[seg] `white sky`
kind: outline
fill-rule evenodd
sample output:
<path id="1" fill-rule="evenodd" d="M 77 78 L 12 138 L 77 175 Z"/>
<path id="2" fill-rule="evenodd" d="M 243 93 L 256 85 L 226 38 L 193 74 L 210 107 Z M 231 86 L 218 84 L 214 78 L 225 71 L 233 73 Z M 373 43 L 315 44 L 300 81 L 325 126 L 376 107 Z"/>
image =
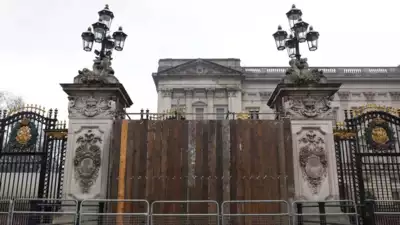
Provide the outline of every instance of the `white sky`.
<path id="1" fill-rule="evenodd" d="M 24 97 L 26 102 L 59 109 L 61 119 L 67 119 L 67 97 L 58 84 L 71 82 L 79 69 L 86 67 L 91 68 L 94 54 L 83 51 L 80 34 L 98 19 L 97 13 L 107 2 L 115 15 L 112 32 L 121 24 L 128 36 L 124 52 L 114 52 L 113 67 L 119 80 L 123 83 L 134 103 L 129 111 L 137 111 L 141 108 L 148 108 L 152 111 L 156 110 L 157 96 L 151 73 L 156 71 L 159 58 L 240 58 L 243 66 L 287 66 L 288 60 L 287 54 L 276 50 L 272 35 L 280 24 L 287 30 L 288 24 L 285 14 L 294 2 L 303 12 L 303 19 L 320 32 L 320 49 L 315 52 L 307 52 L 305 43 L 301 46 L 303 55 L 308 58 L 311 66 L 396 66 L 400 64 L 398 39 L 400 35 L 398 12 L 400 5 L 400 0 L 339 0 L 335 1 L 319 0 L 245 0 L 113 0 L 0 0 L 0 18 L 2 29 L 0 55 L 1 75 L 0 90 L 5 90 Z"/>

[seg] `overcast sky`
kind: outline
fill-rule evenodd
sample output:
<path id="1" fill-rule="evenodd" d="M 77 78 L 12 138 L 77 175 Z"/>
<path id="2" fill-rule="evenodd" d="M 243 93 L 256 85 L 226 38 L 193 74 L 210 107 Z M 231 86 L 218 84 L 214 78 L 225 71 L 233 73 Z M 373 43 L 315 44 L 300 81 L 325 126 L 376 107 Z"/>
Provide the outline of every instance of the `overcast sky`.
<path id="1" fill-rule="evenodd" d="M 113 67 L 119 80 L 123 83 L 135 105 L 128 111 L 137 111 L 141 108 L 148 108 L 155 112 L 157 104 L 157 94 L 150 74 L 156 70 L 159 58 L 240 58 L 242 66 L 287 66 L 288 60 L 286 52 L 277 52 L 272 35 L 280 24 L 287 30 L 288 24 L 285 14 L 294 2 L 303 12 L 303 19 L 320 32 L 320 49 L 315 52 L 307 52 L 305 43 L 301 46 L 303 55 L 307 57 L 311 66 L 396 66 L 400 64 L 398 37 L 400 33 L 398 12 L 400 5 L 400 0 L 338 0 L 334 1 L 308 0 L 299 1 L 275 0 L 205 0 L 199 1 L 187 0 L 15 0 L 0 0 L 0 19 L 2 26 L 0 56 L 1 74 L 0 89 L 12 92 L 25 98 L 26 102 L 60 109 L 61 117 L 67 118 L 67 97 L 58 84 L 71 82 L 79 69 L 86 67 L 91 68 L 94 54 L 82 51 L 81 33 L 98 19 L 97 13 L 107 2 L 115 15 L 112 27 L 113 33 L 121 24 L 128 36 L 124 51 L 114 53 Z"/>

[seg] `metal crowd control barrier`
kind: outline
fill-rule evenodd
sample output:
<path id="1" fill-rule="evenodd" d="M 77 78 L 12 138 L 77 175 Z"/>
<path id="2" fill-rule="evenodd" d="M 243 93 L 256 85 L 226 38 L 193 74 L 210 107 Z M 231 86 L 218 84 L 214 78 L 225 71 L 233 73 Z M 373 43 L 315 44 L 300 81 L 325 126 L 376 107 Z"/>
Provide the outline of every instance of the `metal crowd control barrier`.
<path id="1" fill-rule="evenodd" d="M 0 225 L 11 225 L 11 218 L 12 204 L 12 200 L 0 200 Z"/>
<path id="2" fill-rule="evenodd" d="M 11 224 L 56 224 L 75 225 L 77 221 L 77 216 L 78 202 L 75 200 L 53 199 L 15 199 L 13 202 L 11 212 Z"/>
<path id="3" fill-rule="evenodd" d="M 372 220 L 370 224 L 379 225 L 383 224 L 384 225 L 399 225 L 400 223 L 400 200 L 374 200 L 369 202 L 372 203 L 373 207 L 373 212 L 371 213 L 372 217 Z"/>
<path id="4" fill-rule="evenodd" d="M 83 200 L 80 205 L 79 216 L 79 224 L 82 225 L 89 224 L 106 225 L 119 224 L 117 225 L 128 224 L 134 224 L 147 225 L 149 222 L 149 212 L 150 208 L 148 200 L 134 199 L 127 199 L 123 200 L 115 199 L 92 199 L 90 200 Z"/>
<path id="5" fill-rule="evenodd" d="M 185 224 L 208 225 L 219 225 L 219 205 L 216 201 L 210 200 L 199 200 L 177 201 L 166 201 L 156 201 L 152 202 L 151 207 L 151 225 L 179 224 Z M 210 208 L 214 208 L 216 212 L 209 212 Z"/>
<path id="6" fill-rule="evenodd" d="M 292 218 L 293 216 L 293 224 L 298 225 L 309 224 L 313 224 L 346 225 L 358 225 L 358 217 L 357 206 L 355 202 L 351 200 L 331 200 L 327 201 L 295 201 L 292 203 L 293 209 Z"/>
<path id="7" fill-rule="evenodd" d="M 278 225 L 280 224 L 289 225 L 291 220 L 290 217 L 290 206 L 288 202 L 283 200 L 239 200 L 233 201 L 226 201 L 222 203 L 221 208 L 222 225 L 233 224 L 241 225 L 248 224 L 271 224 Z M 243 211 L 245 212 L 227 212 L 226 208 L 232 209 L 231 204 L 235 204 L 236 211 Z M 257 210 L 258 212 L 253 212 L 251 205 L 258 205 Z M 237 210 L 240 203 L 244 205 L 239 208 L 242 210 Z M 245 205 L 249 205 L 249 210 L 247 210 Z M 251 214 L 245 211 L 252 211 Z M 236 222 L 232 223 L 233 219 Z M 266 212 L 259 212 L 264 210 Z"/>

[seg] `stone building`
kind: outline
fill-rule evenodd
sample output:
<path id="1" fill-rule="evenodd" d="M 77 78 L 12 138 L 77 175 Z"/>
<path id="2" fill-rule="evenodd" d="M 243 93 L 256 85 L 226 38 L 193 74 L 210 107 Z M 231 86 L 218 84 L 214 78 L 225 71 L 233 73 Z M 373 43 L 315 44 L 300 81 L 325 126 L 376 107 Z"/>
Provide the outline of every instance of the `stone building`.
<path id="1" fill-rule="evenodd" d="M 225 59 L 160 59 L 158 71 L 152 74 L 158 93 L 158 113 L 162 113 L 177 107 L 184 108 L 187 113 L 192 114 L 198 119 L 214 119 L 223 118 L 226 112 L 253 112 L 263 119 L 273 119 L 273 110 L 266 105 L 268 100 L 276 86 L 285 74 L 286 67 L 246 67 L 241 65 L 240 59 L 227 58 Z M 343 109 L 350 109 L 368 104 L 391 106 L 395 108 L 400 108 L 400 67 L 320 67 L 330 82 L 342 82 L 341 90 L 335 95 L 332 105 L 338 121 L 343 120 Z"/>

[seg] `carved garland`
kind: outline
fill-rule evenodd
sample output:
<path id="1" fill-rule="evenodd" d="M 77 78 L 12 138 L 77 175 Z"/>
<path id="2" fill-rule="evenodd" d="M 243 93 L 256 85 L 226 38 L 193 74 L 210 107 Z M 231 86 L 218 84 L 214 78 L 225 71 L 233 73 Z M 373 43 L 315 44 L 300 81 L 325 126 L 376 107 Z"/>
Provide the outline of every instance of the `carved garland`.
<path id="1" fill-rule="evenodd" d="M 116 110 L 116 102 L 112 100 L 108 100 L 108 101 L 103 98 L 85 97 L 77 97 L 75 98 L 71 98 L 69 104 L 69 113 L 79 113 L 85 116 L 89 117 L 93 117 L 106 112 L 109 116 L 115 114 Z"/>
<path id="2" fill-rule="evenodd" d="M 82 136 L 78 137 L 77 142 L 79 145 L 76 149 L 75 153 L 74 162 L 75 178 L 81 188 L 82 193 L 88 193 L 90 189 L 96 181 L 98 177 L 99 171 L 101 164 L 101 149 L 97 144 L 102 142 L 102 139 L 94 134 L 92 130 L 88 130 L 87 133 Z"/>
<path id="3" fill-rule="evenodd" d="M 301 147 L 300 148 L 299 160 L 302 171 L 303 177 L 307 182 L 311 190 L 314 195 L 318 194 L 321 183 L 326 178 L 327 174 L 327 165 L 328 165 L 326 153 L 324 146 L 324 140 L 316 135 L 314 131 L 311 130 L 306 132 L 306 133 L 299 141 Z"/>
<path id="4" fill-rule="evenodd" d="M 288 113 L 295 115 L 296 114 L 306 117 L 311 118 L 317 117 L 330 111 L 331 107 L 331 99 L 329 98 L 323 97 L 305 96 L 307 97 L 288 97 L 285 107 Z"/>

